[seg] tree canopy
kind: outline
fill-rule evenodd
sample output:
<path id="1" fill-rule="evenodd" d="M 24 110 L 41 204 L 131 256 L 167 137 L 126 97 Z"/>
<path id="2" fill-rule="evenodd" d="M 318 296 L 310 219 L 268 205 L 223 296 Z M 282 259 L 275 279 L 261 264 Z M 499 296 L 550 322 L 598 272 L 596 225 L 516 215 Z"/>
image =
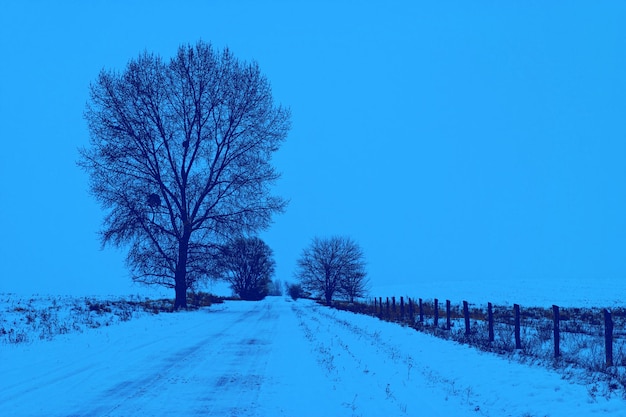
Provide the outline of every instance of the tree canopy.
<path id="1" fill-rule="evenodd" d="M 264 241 L 257 237 L 239 237 L 222 247 L 218 261 L 225 280 L 230 283 L 232 290 L 244 300 L 260 300 L 268 295 L 272 277 L 275 271 L 275 263 L 272 250 Z"/>
<path id="2" fill-rule="evenodd" d="M 366 276 L 364 254 L 359 245 L 350 238 L 341 236 L 336 236 L 326 239 L 314 238 L 309 246 L 304 249 L 298 261 L 298 267 L 296 274 L 303 288 L 315 294 L 321 295 L 327 303 L 331 303 L 335 294 L 345 295 L 351 302 L 356 297 L 361 297 L 365 294 L 367 281 Z"/>

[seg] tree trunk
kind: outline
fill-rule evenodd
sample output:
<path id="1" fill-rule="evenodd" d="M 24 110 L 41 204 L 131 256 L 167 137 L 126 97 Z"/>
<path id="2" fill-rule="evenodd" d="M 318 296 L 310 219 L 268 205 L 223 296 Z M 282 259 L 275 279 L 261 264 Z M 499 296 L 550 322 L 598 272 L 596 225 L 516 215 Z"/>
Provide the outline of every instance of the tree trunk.
<path id="1" fill-rule="evenodd" d="M 190 233 L 185 233 L 179 242 L 178 264 L 175 273 L 175 298 L 174 309 L 177 310 L 181 308 L 187 308 L 187 298 L 186 267 L 188 255 L 188 250 L 190 235 Z"/>
<path id="2" fill-rule="evenodd" d="M 187 308 L 186 292 L 185 275 L 185 271 L 181 272 L 179 267 L 176 273 L 175 294 L 175 298 L 174 309 L 177 310 L 181 308 Z M 180 277 L 182 274 L 182 278 Z"/>

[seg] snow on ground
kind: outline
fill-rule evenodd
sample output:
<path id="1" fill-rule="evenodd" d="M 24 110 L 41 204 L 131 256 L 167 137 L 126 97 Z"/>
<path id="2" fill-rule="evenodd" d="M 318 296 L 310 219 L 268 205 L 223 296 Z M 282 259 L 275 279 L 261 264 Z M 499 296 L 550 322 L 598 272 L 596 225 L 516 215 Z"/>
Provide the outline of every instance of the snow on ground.
<path id="1" fill-rule="evenodd" d="M 307 300 L 292 301 L 281 297 L 272 297 L 260 302 L 228 302 L 196 311 L 141 316 L 112 325 L 86 329 L 81 333 L 67 333 L 50 340 L 0 344 L 0 402 L 3 416 L 135 416 L 139 415 L 232 416 L 413 416 L 417 415 L 442 416 L 626 416 L 626 401 L 614 395 L 609 398 L 592 394 L 592 387 L 563 379 L 561 375 L 543 367 L 526 365 L 373 318 L 329 309 Z"/>
<path id="2" fill-rule="evenodd" d="M 35 340 L 49 340 L 60 334 L 79 332 L 104 326 L 109 326 L 138 317 L 155 311 L 171 309 L 172 305 L 171 301 L 166 299 L 154 300 L 132 296 L 128 298 L 112 297 L 93 297 L 47 296 L 36 295 L 24 297 L 14 294 L 0 294 L 0 342 L 17 343 L 23 343 Z"/>

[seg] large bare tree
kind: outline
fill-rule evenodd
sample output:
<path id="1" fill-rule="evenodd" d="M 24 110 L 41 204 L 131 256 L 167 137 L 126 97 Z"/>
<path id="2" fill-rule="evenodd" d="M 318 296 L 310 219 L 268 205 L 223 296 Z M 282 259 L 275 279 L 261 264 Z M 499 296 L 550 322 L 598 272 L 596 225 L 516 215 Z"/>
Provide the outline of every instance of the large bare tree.
<path id="1" fill-rule="evenodd" d="M 352 300 L 356 297 L 363 296 L 365 291 L 366 278 L 364 254 L 359 245 L 350 238 L 341 236 L 335 236 L 328 239 L 314 238 L 309 246 L 304 249 L 298 261 L 296 275 L 304 289 L 323 296 L 326 303 L 330 304 L 335 294 L 345 294 Z"/>
<path id="2" fill-rule="evenodd" d="M 129 246 L 127 260 L 133 279 L 139 282 L 166 286 L 175 289 L 175 308 L 186 307 L 186 292 L 201 279 L 211 275 L 214 256 L 219 245 L 235 235 L 249 234 L 269 226 L 272 215 L 285 209 L 285 200 L 270 194 L 270 186 L 279 176 L 271 164 L 271 156 L 286 138 L 290 125 L 289 110 L 273 103 L 270 85 L 255 63 L 246 63 L 235 58 L 229 50 L 217 51 L 209 44 L 201 41 L 194 45 L 181 46 L 175 57 L 166 62 L 157 55 L 146 53 L 131 61 L 123 72 L 103 70 L 90 87 L 90 97 L 85 114 L 91 136 L 90 147 L 82 149 L 79 163 L 90 175 L 92 193 L 106 211 L 101 233 L 103 245 Z"/>

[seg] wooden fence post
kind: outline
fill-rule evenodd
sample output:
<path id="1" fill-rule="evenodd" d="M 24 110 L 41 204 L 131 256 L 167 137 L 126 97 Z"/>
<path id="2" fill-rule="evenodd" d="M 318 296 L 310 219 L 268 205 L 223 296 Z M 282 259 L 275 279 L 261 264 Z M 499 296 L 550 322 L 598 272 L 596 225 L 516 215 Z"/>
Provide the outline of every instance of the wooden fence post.
<path id="1" fill-rule="evenodd" d="M 390 315 L 390 308 L 389 297 L 386 297 L 386 308 L 387 318 L 389 321 Z"/>
<path id="2" fill-rule="evenodd" d="M 521 326 L 520 311 L 520 307 L 518 304 L 514 304 L 515 320 L 515 341 L 516 349 L 522 349 L 521 342 Z"/>
<path id="3" fill-rule="evenodd" d="M 410 326 L 414 325 L 414 308 L 413 303 L 411 298 L 409 296 L 408 300 L 409 318 L 409 323 L 412 325 Z"/>
<path id="4" fill-rule="evenodd" d="M 613 322 L 610 310 L 604 309 L 605 329 L 605 340 L 606 362 L 606 367 L 610 367 L 613 366 Z"/>
<path id="5" fill-rule="evenodd" d="M 404 321 L 405 315 L 405 310 L 404 299 L 402 295 L 400 298 L 400 317 L 401 321 Z"/>
<path id="6" fill-rule="evenodd" d="M 424 315 L 423 306 L 423 302 L 422 298 L 419 298 L 419 322 L 422 323 L 424 322 Z"/>
<path id="7" fill-rule="evenodd" d="M 463 301 L 463 311 L 465 323 L 465 336 L 469 336 L 471 332 L 470 329 L 470 325 L 469 308 L 468 303 L 467 301 Z"/>
<path id="8" fill-rule="evenodd" d="M 380 311 L 379 315 L 381 319 L 383 316 L 383 308 L 382 297 L 379 297 L 379 307 Z"/>
<path id="9" fill-rule="evenodd" d="M 556 359 L 560 356 L 560 318 L 559 307 L 553 304 L 552 309 L 553 307 L 554 330 L 554 353 Z"/>
<path id="10" fill-rule="evenodd" d="M 439 309 L 438 300 L 436 297 L 434 300 L 434 327 L 436 328 L 438 325 L 439 313 Z"/>
<path id="11" fill-rule="evenodd" d="M 450 330 L 451 328 L 451 304 L 450 300 L 446 300 L 446 318 L 447 316 L 446 323 L 446 330 Z"/>
<path id="12" fill-rule="evenodd" d="M 396 299 L 394 295 L 392 298 L 392 310 L 394 317 L 395 320 L 396 312 Z"/>
<path id="13" fill-rule="evenodd" d="M 489 342 L 494 342 L 494 329 L 493 310 L 493 306 L 491 302 L 489 302 L 488 305 L 488 324 L 489 338 Z"/>

